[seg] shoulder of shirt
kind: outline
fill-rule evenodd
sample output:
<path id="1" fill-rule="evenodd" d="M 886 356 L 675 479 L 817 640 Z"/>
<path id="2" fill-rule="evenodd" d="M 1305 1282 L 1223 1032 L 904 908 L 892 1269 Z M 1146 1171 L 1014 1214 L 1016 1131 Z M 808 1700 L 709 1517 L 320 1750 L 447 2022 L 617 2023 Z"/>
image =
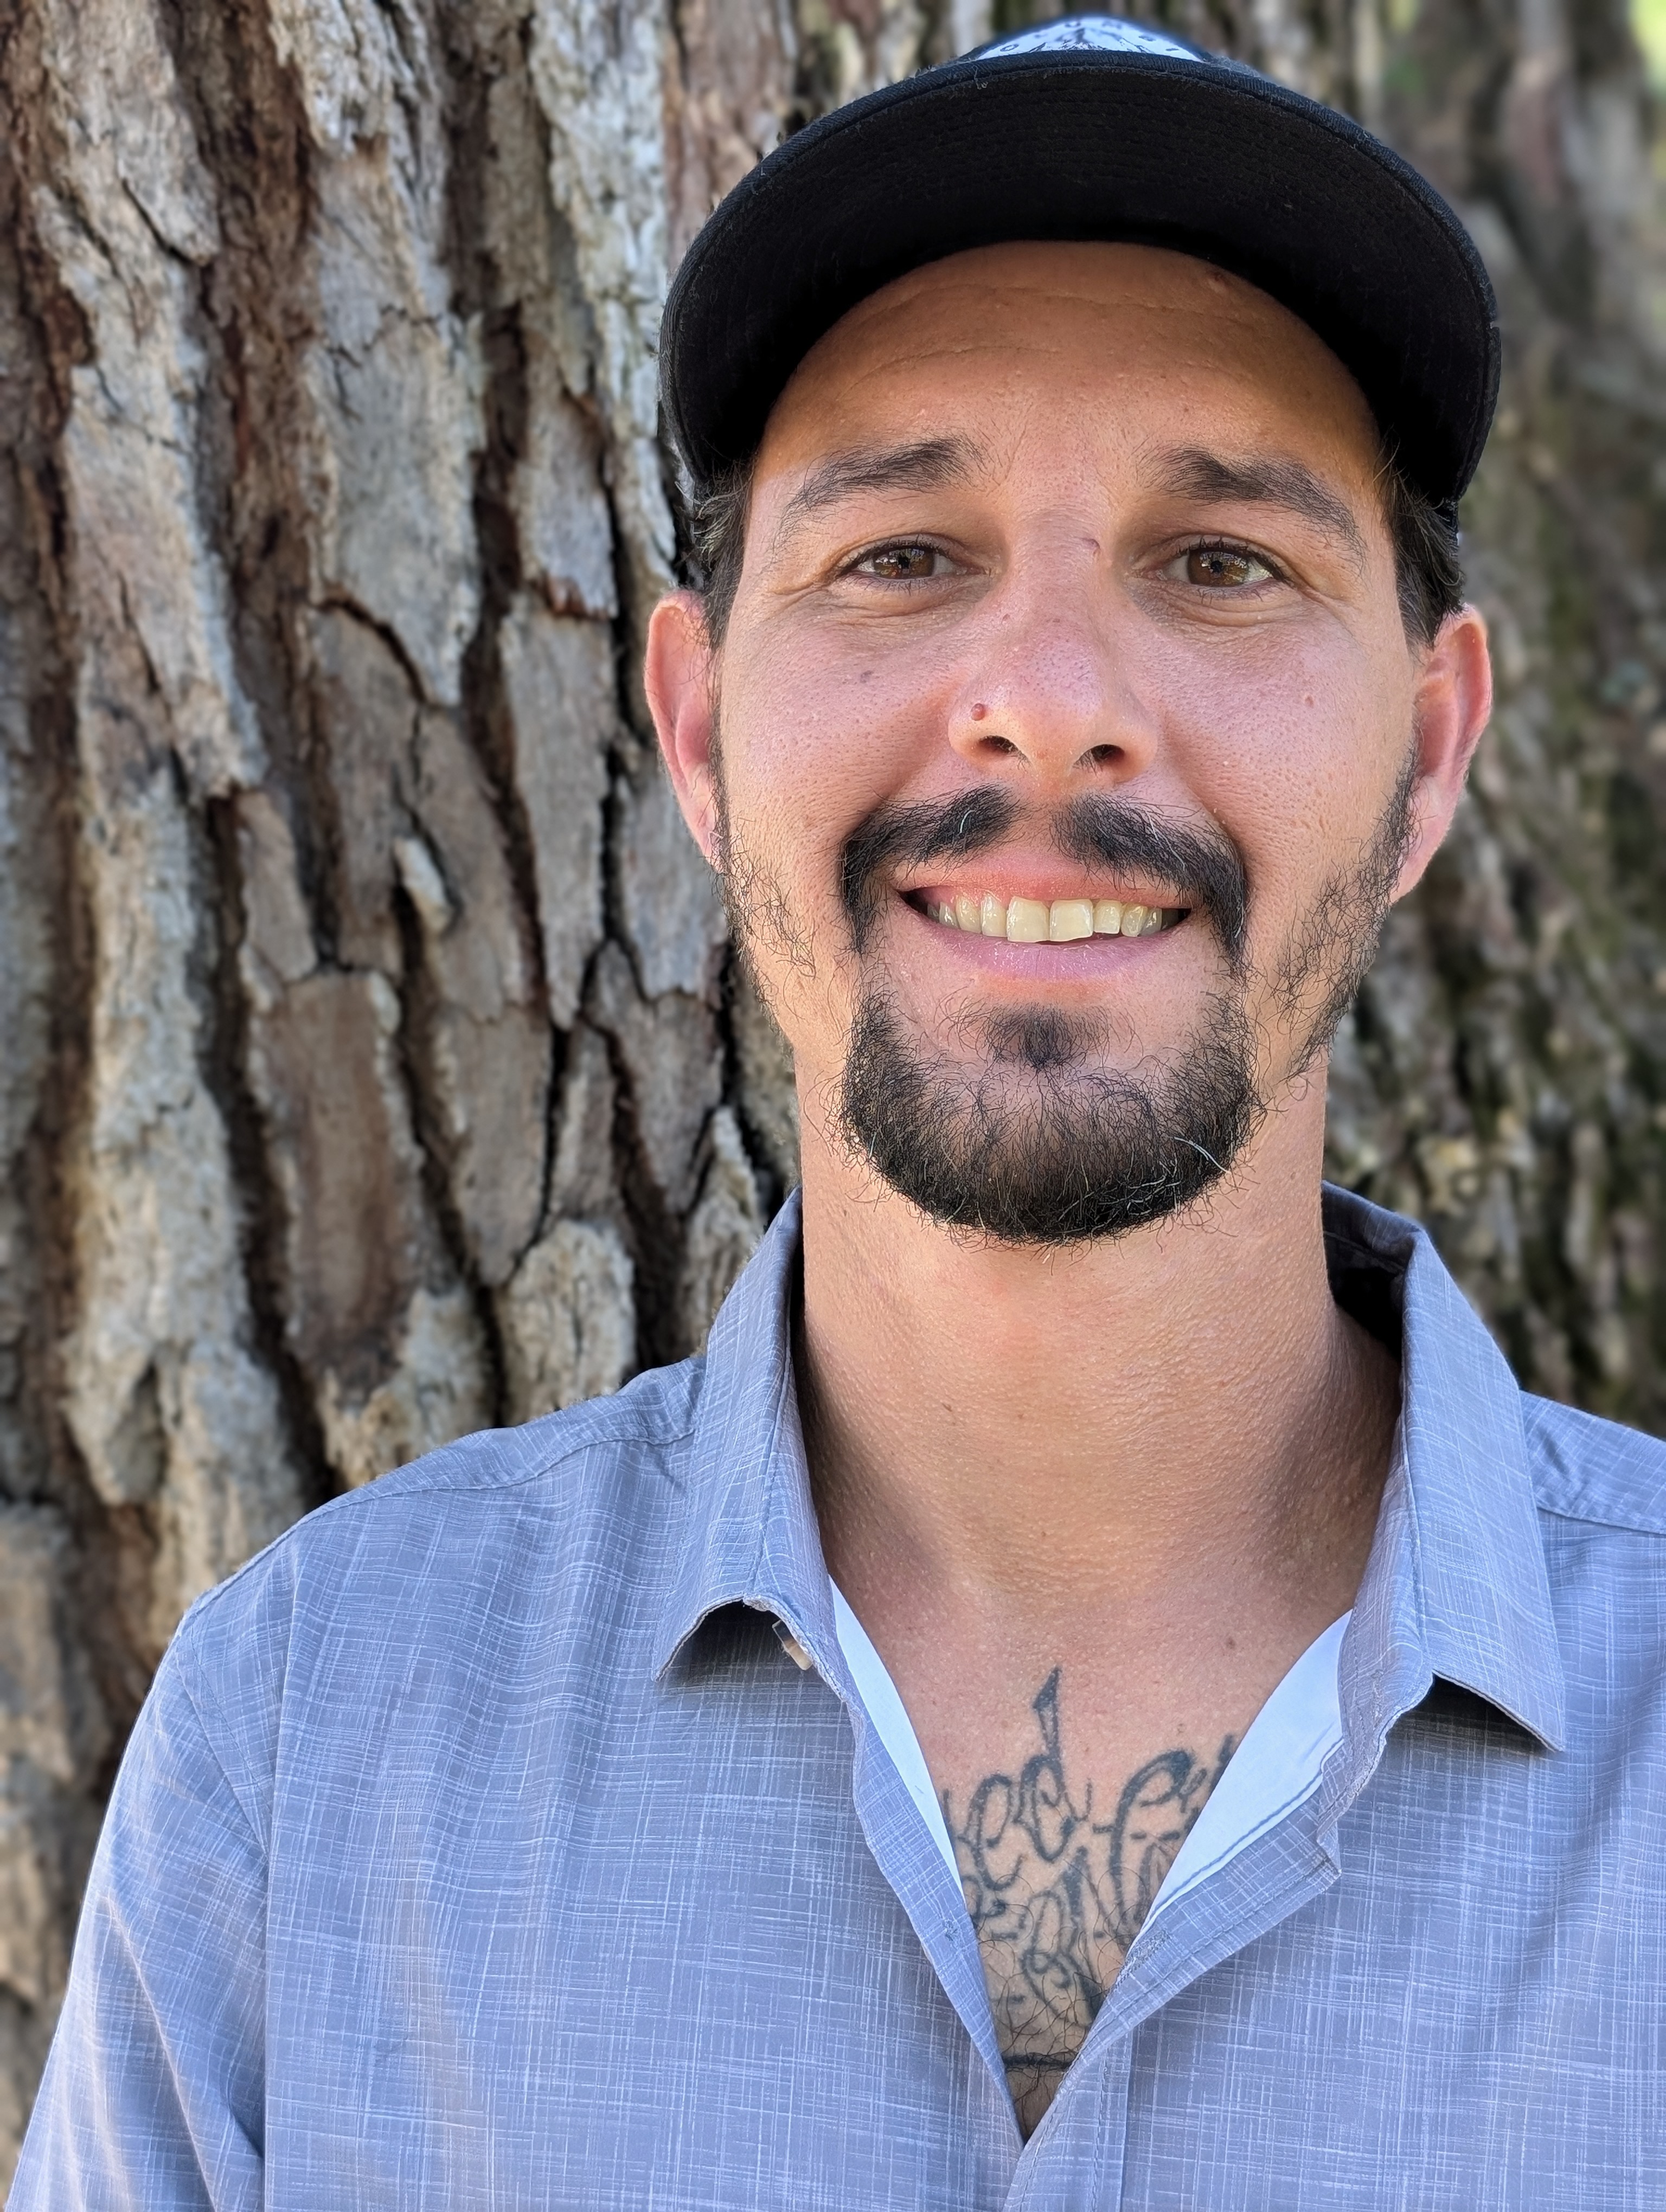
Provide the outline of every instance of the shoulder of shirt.
<path id="1" fill-rule="evenodd" d="M 1666 1441 L 1591 1414 L 1524 1392 L 1522 1408 L 1535 1496 L 1541 1510 L 1557 1516 L 1646 1535 L 1666 1535 Z"/>
<path id="2" fill-rule="evenodd" d="M 581 1515 L 587 1492 L 604 1516 L 617 1500 L 604 1477 L 618 1478 L 621 1454 L 629 1459 L 631 1473 L 678 1490 L 682 1484 L 676 1449 L 691 1434 L 706 1361 L 702 1355 L 639 1375 L 617 1394 L 581 1402 L 515 1427 L 475 1431 L 314 1509 L 192 1605 L 175 1635 L 175 1647 L 209 1631 L 214 1614 L 273 1599 L 303 1572 L 362 1553 L 374 1523 L 395 1516 L 439 1513 L 558 1485 L 564 1506 Z"/>

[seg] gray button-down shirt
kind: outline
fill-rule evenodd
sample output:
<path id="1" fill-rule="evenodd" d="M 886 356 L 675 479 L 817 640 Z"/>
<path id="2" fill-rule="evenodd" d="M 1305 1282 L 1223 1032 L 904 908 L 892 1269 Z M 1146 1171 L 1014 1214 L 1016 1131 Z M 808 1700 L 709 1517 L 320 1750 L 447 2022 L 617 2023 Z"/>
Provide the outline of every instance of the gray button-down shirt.
<path id="1" fill-rule="evenodd" d="M 798 1221 L 789 1206 L 723 1310 L 707 1356 L 520 1431 L 472 1437 L 318 1511 L 193 1609 L 170 1650 L 123 1766 L 94 1873 L 67 2001 L 11 2209 L 545 2208 L 927 2212 L 1140 2207 L 1143 2212 L 1657 2210 L 1666 2201 L 1666 1448 L 1522 1394 L 1426 1239 L 1412 1224 L 1333 1192 L 1326 1215 L 1337 1296 L 1402 1342 L 1403 1416 L 1377 1534 L 1340 1661 L 1344 1736 L 1317 1792 L 1143 1930 L 1035 2138 L 1018 2139 L 970 1923 L 954 1881 L 856 1699 L 836 1637 L 794 1407 L 787 1315 Z M 782 1654 L 778 1620 L 814 1658 L 807 1673 Z"/>

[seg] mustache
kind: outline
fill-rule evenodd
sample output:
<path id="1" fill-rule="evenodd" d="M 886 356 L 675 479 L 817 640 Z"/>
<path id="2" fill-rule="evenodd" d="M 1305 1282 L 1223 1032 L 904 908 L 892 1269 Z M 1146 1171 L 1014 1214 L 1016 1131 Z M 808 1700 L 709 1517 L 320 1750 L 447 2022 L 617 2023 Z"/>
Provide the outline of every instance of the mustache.
<path id="1" fill-rule="evenodd" d="M 1177 823 L 1130 801 L 1100 794 L 1084 794 L 1057 809 L 1049 818 L 1049 835 L 1055 849 L 1089 867 L 1145 877 L 1176 894 L 1172 902 L 1202 913 L 1213 927 L 1234 975 L 1242 969 L 1247 927 L 1250 882 L 1242 854 L 1223 830 Z M 984 786 L 937 801 L 882 805 L 857 825 L 842 848 L 840 892 L 857 952 L 863 951 L 883 906 L 887 877 L 897 867 L 919 867 L 941 859 L 964 860 L 994 848 L 1010 836 L 1028 810 L 1003 786 Z"/>

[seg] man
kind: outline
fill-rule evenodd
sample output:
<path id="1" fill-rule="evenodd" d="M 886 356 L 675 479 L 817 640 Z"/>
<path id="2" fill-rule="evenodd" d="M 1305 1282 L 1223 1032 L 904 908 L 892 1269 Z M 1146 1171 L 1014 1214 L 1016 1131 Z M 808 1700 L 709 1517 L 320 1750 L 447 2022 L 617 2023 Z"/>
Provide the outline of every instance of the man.
<path id="1" fill-rule="evenodd" d="M 318 1513 L 196 1608 L 171 1649 L 122 1770 L 14 2206 L 1060 2208 L 1639 2207 L 1666 2202 L 1661 2041 L 1664 1453 L 1653 1443 L 1523 1396 L 1417 1229 L 1320 1184 L 1326 1048 L 1394 900 L 1416 883 L 1449 823 L 1490 703 L 1483 624 L 1460 600 L 1450 516 L 1484 441 L 1498 374 L 1490 294 L 1450 211 L 1353 125 L 1172 40 L 1095 19 L 1035 33 L 881 94 L 790 141 L 720 210 L 680 273 L 666 325 L 667 410 L 693 481 L 706 580 L 654 614 L 647 685 L 676 790 L 797 1058 L 805 1178 L 716 1324 L 707 1357 L 513 1434 L 471 1438 Z"/>

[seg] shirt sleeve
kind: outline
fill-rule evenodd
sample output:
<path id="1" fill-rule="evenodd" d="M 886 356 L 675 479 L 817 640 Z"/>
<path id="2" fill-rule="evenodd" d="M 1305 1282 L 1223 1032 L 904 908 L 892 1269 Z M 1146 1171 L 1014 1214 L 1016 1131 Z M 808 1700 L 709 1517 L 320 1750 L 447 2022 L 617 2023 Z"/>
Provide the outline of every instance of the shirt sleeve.
<path id="1" fill-rule="evenodd" d="M 9 2212 L 258 2212 L 263 2200 L 264 2016 L 266 1866 L 259 1836 L 216 1757 L 187 1686 L 178 1639 L 162 1665 L 124 1758 L 89 1879 L 66 1997 L 9 2203 Z"/>

